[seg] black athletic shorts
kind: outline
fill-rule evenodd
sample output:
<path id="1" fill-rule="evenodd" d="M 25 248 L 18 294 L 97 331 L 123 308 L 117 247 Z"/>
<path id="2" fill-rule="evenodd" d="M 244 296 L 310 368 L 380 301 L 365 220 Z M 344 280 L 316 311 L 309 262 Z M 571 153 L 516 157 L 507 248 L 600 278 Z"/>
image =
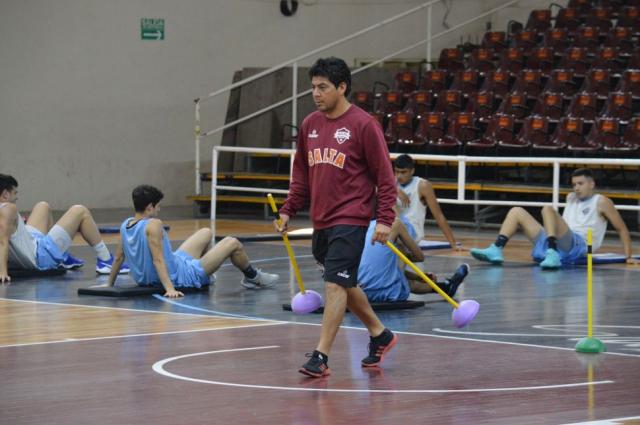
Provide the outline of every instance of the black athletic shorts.
<path id="1" fill-rule="evenodd" d="M 357 277 L 357 273 L 364 246 L 367 229 L 367 226 L 345 225 L 337 225 L 332 227 L 313 231 L 312 244 L 312 252 L 316 260 L 324 266 L 324 281 L 338 284 L 346 288 L 356 287 L 358 282 Z"/>

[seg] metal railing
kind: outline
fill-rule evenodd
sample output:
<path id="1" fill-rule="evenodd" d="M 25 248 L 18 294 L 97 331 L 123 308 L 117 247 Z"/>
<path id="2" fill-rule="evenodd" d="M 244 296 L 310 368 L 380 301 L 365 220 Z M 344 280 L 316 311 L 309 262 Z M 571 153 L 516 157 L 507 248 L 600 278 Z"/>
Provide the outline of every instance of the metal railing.
<path id="1" fill-rule="evenodd" d="M 640 166 L 640 160 L 622 159 L 579 158 L 533 157 L 492 157 L 429 155 L 423 154 L 412 154 L 412 158 L 417 161 L 457 162 L 458 170 L 457 193 L 456 198 L 438 198 L 439 202 L 445 204 L 505 206 L 528 206 L 539 207 L 551 205 L 556 209 L 566 204 L 560 202 L 560 173 L 561 165 L 595 165 Z M 551 202 L 511 201 L 466 199 L 466 167 L 468 162 L 476 163 L 504 163 L 549 164 L 553 169 L 553 175 L 551 185 Z M 292 158 L 296 151 L 291 149 L 249 148 L 245 147 L 215 146 L 212 151 L 211 212 L 211 230 L 215 236 L 216 204 L 217 190 L 228 190 L 240 192 L 288 194 L 288 190 L 280 189 L 217 185 L 217 166 L 220 152 L 259 153 L 277 155 L 288 155 Z M 640 205 L 616 205 L 617 210 L 628 210 L 640 212 Z M 393 160 L 400 154 L 394 153 L 390 155 Z"/>
<path id="2" fill-rule="evenodd" d="M 311 93 L 311 89 L 299 93 L 297 85 L 299 62 L 318 53 L 369 33 L 372 31 L 416 13 L 427 8 L 426 38 L 352 71 L 352 76 L 397 56 L 414 49 L 422 45 L 426 45 L 425 57 L 427 63 L 431 63 L 431 47 L 432 41 L 459 29 L 469 24 L 493 14 L 523 0 L 511 0 L 465 21 L 452 26 L 446 30 L 432 35 L 432 6 L 444 0 L 432 0 L 358 31 L 340 39 L 310 51 L 304 54 L 267 69 L 247 78 L 210 93 L 206 96 L 194 99 L 195 105 L 195 192 L 198 196 L 202 192 L 200 156 L 201 144 L 201 138 L 213 135 L 242 123 L 255 117 L 291 102 L 292 106 L 292 133 L 297 125 L 297 99 Z M 202 104 L 217 96 L 256 80 L 291 65 L 292 67 L 292 96 L 276 102 L 266 107 L 209 131 L 201 132 L 201 118 L 200 109 Z"/>

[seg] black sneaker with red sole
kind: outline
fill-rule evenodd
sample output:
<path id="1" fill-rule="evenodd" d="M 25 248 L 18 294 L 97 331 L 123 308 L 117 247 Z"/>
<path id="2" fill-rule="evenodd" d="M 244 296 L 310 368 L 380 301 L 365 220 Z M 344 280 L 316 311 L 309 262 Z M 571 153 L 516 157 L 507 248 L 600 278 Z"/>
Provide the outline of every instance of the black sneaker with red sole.
<path id="1" fill-rule="evenodd" d="M 389 341 L 385 343 L 379 341 L 381 337 L 374 338 L 370 338 L 369 349 L 369 355 L 362 360 L 361 363 L 363 367 L 376 367 L 381 365 L 384 359 L 384 357 L 397 343 L 398 337 L 386 328 L 383 333 L 386 338 L 381 339 Z"/>
<path id="2" fill-rule="evenodd" d="M 307 353 L 306 355 L 309 359 L 299 370 L 299 372 L 313 378 L 318 378 L 330 375 L 330 370 L 328 366 L 326 356 L 316 350 L 312 353 Z"/>

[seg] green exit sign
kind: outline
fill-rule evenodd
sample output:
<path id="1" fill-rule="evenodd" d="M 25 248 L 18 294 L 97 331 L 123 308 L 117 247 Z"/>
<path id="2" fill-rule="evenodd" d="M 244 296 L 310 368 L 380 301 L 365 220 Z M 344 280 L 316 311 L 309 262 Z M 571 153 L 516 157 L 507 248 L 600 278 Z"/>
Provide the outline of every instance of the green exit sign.
<path id="1" fill-rule="evenodd" d="M 165 40 L 165 20 L 163 19 L 141 18 L 141 40 Z"/>

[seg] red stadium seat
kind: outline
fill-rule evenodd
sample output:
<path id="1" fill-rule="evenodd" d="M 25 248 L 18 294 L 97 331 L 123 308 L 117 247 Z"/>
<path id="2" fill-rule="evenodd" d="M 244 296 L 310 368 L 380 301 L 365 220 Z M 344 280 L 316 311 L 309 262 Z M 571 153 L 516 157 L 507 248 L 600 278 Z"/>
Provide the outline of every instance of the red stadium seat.
<path id="1" fill-rule="evenodd" d="M 417 73 L 413 71 L 406 70 L 398 72 L 395 76 L 394 81 L 394 89 L 403 93 L 406 98 L 411 93 L 418 88 Z"/>
<path id="2" fill-rule="evenodd" d="M 439 59 L 437 68 L 446 70 L 450 72 L 454 72 L 465 68 L 464 59 L 464 53 L 462 49 L 452 48 L 446 48 L 442 50 Z"/>
<path id="3" fill-rule="evenodd" d="M 435 94 L 439 93 L 439 92 L 448 88 L 447 83 L 448 71 L 441 69 L 437 69 L 433 70 L 429 70 L 424 72 L 421 79 L 420 84 L 420 89 L 429 91 Z"/>
<path id="4" fill-rule="evenodd" d="M 567 147 L 571 146 L 579 146 L 583 144 L 584 134 L 584 121 L 579 118 L 563 118 L 557 128 L 552 139 L 556 139 L 565 142 Z"/>
<path id="5" fill-rule="evenodd" d="M 525 69 L 519 73 L 511 89 L 511 93 L 526 93 L 528 98 L 537 98 L 542 91 L 543 85 L 543 76 L 541 70 Z"/>
<path id="6" fill-rule="evenodd" d="M 526 64 L 527 69 L 537 69 L 541 70 L 544 75 L 549 75 L 554 68 L 554 52 L 552 48 L 548 47 L 537 47 L 532 49 L 527 59 Z"/>
<path id="7" fill-rule="evenodd" d="M 518 141 L 522 144 L 525 144 L 532 147 L 536 145 L 545 146 L 548 144 L 549 134 L 549 121 L 546 117 L 533 115 L 526 118 L 520 131 L 517 137 Z"/>
<path id="8" fill-rule="evenodd" d="M 503 98 L 509 93 L 511 84 L 510 83 L 511 78 L 508 71 L 502 70 L 496 70 L 488 72 L 488 73 L 482 85 L 480 90 L 485 91 L 492 92 L 496 98 Z"/>
<path id="9" fill-rule="evenodd" d="M 555 28 L 563 28 L 567 29 L 569 33 L 574 33 L 577 29 L 582 23 L 580 19 L 580 12 L 577 8 L 568 7 L 559 10 L 556 17 Z"/>
<path id="10" fill-rule="evenodd" d="M 579 47 L 586 48 L 590 51 L 595 51 L 600 45 L 599 37 L 600 31 L 598 27 L 586 26 L 581 26 L 576 30 L 573 42 L 573 47 Z"/>
<path id="11" fill-rule="evenodd" d="M 506 96 L 503 100 L 497 112 L 501 114 L 512 115 L 518 120 L 520 121 L 524 120 L 525 117 L 529 115 L 529 109 L 526 103 L 526 94 L 521 92 L 513 92 Z"/>
<path id="12" fill-rule="evenodd" d="M 466 111 L 473 113 L 480 123 L 486 123 L 495 111 L 494 103 L 494 96 L 493 92 L 487 91 L 480 91 L 470 96 L 467 104 Z"/>
<path id="13" fill-rule="evenodd" d="M 515 121 L 513 116 L 502 114 L 495 114 L 490 120 L 486 130 L 481 138 L 473 142 L 468 143 L 465 148 L 465 153 L 479 153 L 486 156 L 489 151 L 494 153 L 499 143 L 507 144 L 511 143 L 514 138 L 514 129 Z"/>
<path id="14" fill-rule="evenodd" d="M 592 6 L 592 1 L 590 0 L 570 0 L 568 4 L 569 9 L 570 8 L 574 8 L 578 11 L 580 15 L 586 15 L 591 8 Z"/>
<path id="15" fill-rule="evenodd" d="M 454 145 L 463 146 L 469 142 L 476 141 L 479 137 L 479 130 L 476 124 L 476 120 L 473 113 L 465 112 L 458 112 L 450 115 L 448 119 L 448 125 L 446 134 L 443 138 L 444 143 Z"/>
<path id="16" fill-rule="evenodd" d="M 612 9 L 608 7 L 594 7 L 588 11 L 585 22 L 586 26 L 597 27 L 601 32 L 605 32 L 610 30 L 612 26 Z"/>
<path id="17" fill-rule="evenodd" d="M 561 122 L 556 128 L 556 129 L 550 137 L 541 137 L 538 132 L 538 137 L 531 143 L 531 152 L 539 155 L 552 156 L 558 156 L 562 154 L 567 145 L 566 138 L 567 130 L 561 128 L 564 124 Z M 532 124 L 539 128 L 539 132 L 549 124 L 545 122 L 546 118 L 538 117 L 530 117 L 532 120 Z M 565 121 L 567 118 L 563 118 Z"/>
<path id="18" fill-rule="evenodd" d="M 539 33 L 543 32 L 551 26 L 551 11 L 548 9 L 540 9 L 531 11 L 529 17 L 525 26 L 525 29 L 530 30 L 534 30 Z"/>
<path id="19" fill-rule="evenodd" d="M 617 118 L 623 122 L 627 122 L 633 117 L 632 108 L 632 95 L 628 92 L 614 92 L 610 93 L 602 115 L 605 117 Z"/>
<path id="20" fill-rule="evenodd" d="M 620 146 L 616 149 L 619 151 L 626 151 L 634 153 L 637 155 L 640 150 L 640 117 L 633 117 L 627 126 L 620 141 Z M 605 145 L 605 151 L 607 148 Z"/>
<path id="21" fill-rule="evenodd" d="M 492 31 L 490 32 L 485 32 L 482 40 L 480 46 L 485 49 L 491 49 L 497 52 L 499 52 L 507 48 L 506 32 L 502 31 Z"/>
<path id="22" fill-rule="evenodd" d="M 431 92 L 424 90 L 419 90 L 413 92 L 410 96 L 405 106 L 404 111 L 413 115 L 418 118 L 422 116 L 426 113 L 430 111 L 432 106 L 433 100 L 433 96 Z"/>
<path id="23" fill-rule="evenodd" d="M 455 72 L 453 81 L 450 87 L 450 90 L 460 90 L 463 95 L 467 96 L 472 93 L 477 92 L 479 84 L 479 71 L 475 70 L 464 70 Z"/>
<path id="24" fill-rule="evenodd" d="M 608 46 L 615 47 L 619 48 L 621 54 L 629 55 L 633 52 L 635 45 L 633 37 L 633 31 L 631 27 L 625 27 L 617 26 L 611 30 L 606 36 L 604 46 Z"/>
<path id="25" fill-rule="evenodd" d="M 585 75 L 591 66 L 591 60 L 588 55 L 589 53 L 588 49 L 583 47 L 571 47 L 566 50 L 559 63 L 557 68 L 569 69 L 573 70 L 576 75 Z"/>
<path id="26" fill-rule="evenodd" d="M 570 46 L 571 42 L 567 28 L 553 28 L 545 31 L 543 38 L 542 45 L 548 47 L 552 48 L 558 52 L 566 50 Z"/>
<path id="27" fill-rule="evenodd" d="M 525 53 L 526 56 L 531 50 L 537 46 L 538 42 L 538 32 L 535 30 L 523 30 L 513 35 L 511 42 L 511 47 L 522 49 Z"/>
<path id="28" fill-rule="evenodd" d="M 352 95 L 352 102 L 357 106 L 368 112 L 372 112 L 374 104 L 374 96 L 372 92 L 364 91 L 354 91 Z"/>
<path id="29" fill-rule="evenodd" d="M 640 69 L 628 69 L 623 73 L 621 77 L 616 91 L 625 92 L 630 92 L 633 97 L 640 97 Z"/>
<path id="30" fill-rule="evenodd" d="M 437 154 L 458 154 L 462 143 L 451 137 L 446 137 L 449 133 L 455 130 L 447 128 L 446 132 L 440 133 L 444 126 L 444 114 L 429 113 L 424 119 L 426 123 L 425 131 L 427 129 L 430 133 L 427 140 L 427 152 Z M 449 126 L 452 124 L 449 121 Z"/>
<path id="31" fill-rule="evenodd" d="M 571 153 L 575 154 L 582 153 L 590 154 L 592 156 L 602 149 L 604 139 L 618 138 L 619 125 L 617 120 L 608 118 L 598 118 L 591 128 L 591 130 L 586 137 L 581 139 L 576 138 L 568 140 L 567 150 Z"/>
<path id="32" fill-rule="evenodd" d="M 441 140 L 444 136 L 445 132 L 445 114 L 441 112 L 429 112 L 418 119 L 417 128 L 414 135 L 414 140 L 422 145 Z"/>
<path id="33" fill-rule="evenodd" d="M 499 60 L 498 69 L 507 71 L 513 74 L 520 72 L 525 66 L 526 56 L 525 58 L 524 50 L 516 47 L 511 47 L 504 50 L 500 55 Z"/>
<path id="34" fill-rule="evenodd" d="M 640 7 L 636 6 L 629 6 L 623 7 L 621 11 L 619 11 L 617 22 L 617 27 L 629 27 L 637 29 L 640 24 Z"/>
<path id="35" fill-rule="evenodd" d="M 448 115 L 455 112 L 460 112 L 462 109 L 462 93 L 458 90 L 444 90 L 438 94 L 438 97 L 434 108 L 434 112 L 443 112 Z"/>
<path id="36" fill-rule="evenodd" d="M 507 151 L 511 154 L 525 155 L 529 153 L 531 146 L 529 142 L 516 136 L 515 129 L 516 120 L 514 116 L 508 115 L 496 115 L 496 126 L 493 135 L 494 139 L 496 142 L 496 153 L 500 156 L 505 156 L 499 154 L 502 152 Z"/>
<path id="37" fill-rule="evenodd" d="M 490 71 L 495 69 L 496 65 L 494 60 L 495 54 L 494 50 L 482 48 L 472 50 L 467 70 L 477 70 L 483 75 Z"/>
<path id="38" fill-rule="evenodd" d="M 612 79 L 609 70 L 605 69 L 599 69 L 590 69 L 587 73 L 583 84 L 580 90 L 581 92 L 597 93 L 599 97 L 606 98 L 611 90 Z"/>
<path id="39" fill-rule="evenodd" d="M 391 115 L 388 126 L 385 132 L 385 139 L 389 146 L 394 146 L 407 145 L 411 146 L 414 144 L 413 115 L 405 112 L 399 111 L 401 112 L 396 112 Z"/>
<path id="40" fill-rule="evenodd" d="M 598 103 L 598 96 L 596 93 L 580 92 L 574 96 L 567 110 L 567 116 L 573 118 L 580 118 L 587 122 L 594 122 L 600 110 Z"/>
<path id="41" fill-rule="evenodd" d="M 592 65 L 596 68 L 605 69 L 609 69 L 613 74 L 618 74 L 624 70 L 625 66 L 625 62 L 620 56 L 620 52 L 618 47 L 605 46 L 598 49 L 595 54 L 595 58 Z"/>
<path id="42" fill-rule="evenodd" d="M 625 152 L 629 152 L 629 149 L 623 145 L 620 132 L 620 125 L 618 119 L 608 118 L 598 118 L 586 139 L 595 145 L 599 144 L 606 154 Z"/>
<path id="43" fill-rule="evenodd" d="M 393 91 L 382 92 L 375 107 L 374 112 L 380 113 L 388 117 L 395 112 L 402 110 L 403 104 L 403 93 L 399 91 L 391 90 Z"/>
<path id="44" fill-rule="evenodd" d="M 574 79 L 574 74 L 572 70 L 554 69 L 551 74 L 543 91 L 548 91 L 560 93 L 566 98 L 571 98 L 577 91 L 577 85 Z"/>
<path id="45" fill-rule="evenodd" d="M 544 92 L 535 105 L 531 114 L 547 117 L 551 121 L 559 121 L 564 115 L 564 100 L 562 94 L 551 92 Z"/>

